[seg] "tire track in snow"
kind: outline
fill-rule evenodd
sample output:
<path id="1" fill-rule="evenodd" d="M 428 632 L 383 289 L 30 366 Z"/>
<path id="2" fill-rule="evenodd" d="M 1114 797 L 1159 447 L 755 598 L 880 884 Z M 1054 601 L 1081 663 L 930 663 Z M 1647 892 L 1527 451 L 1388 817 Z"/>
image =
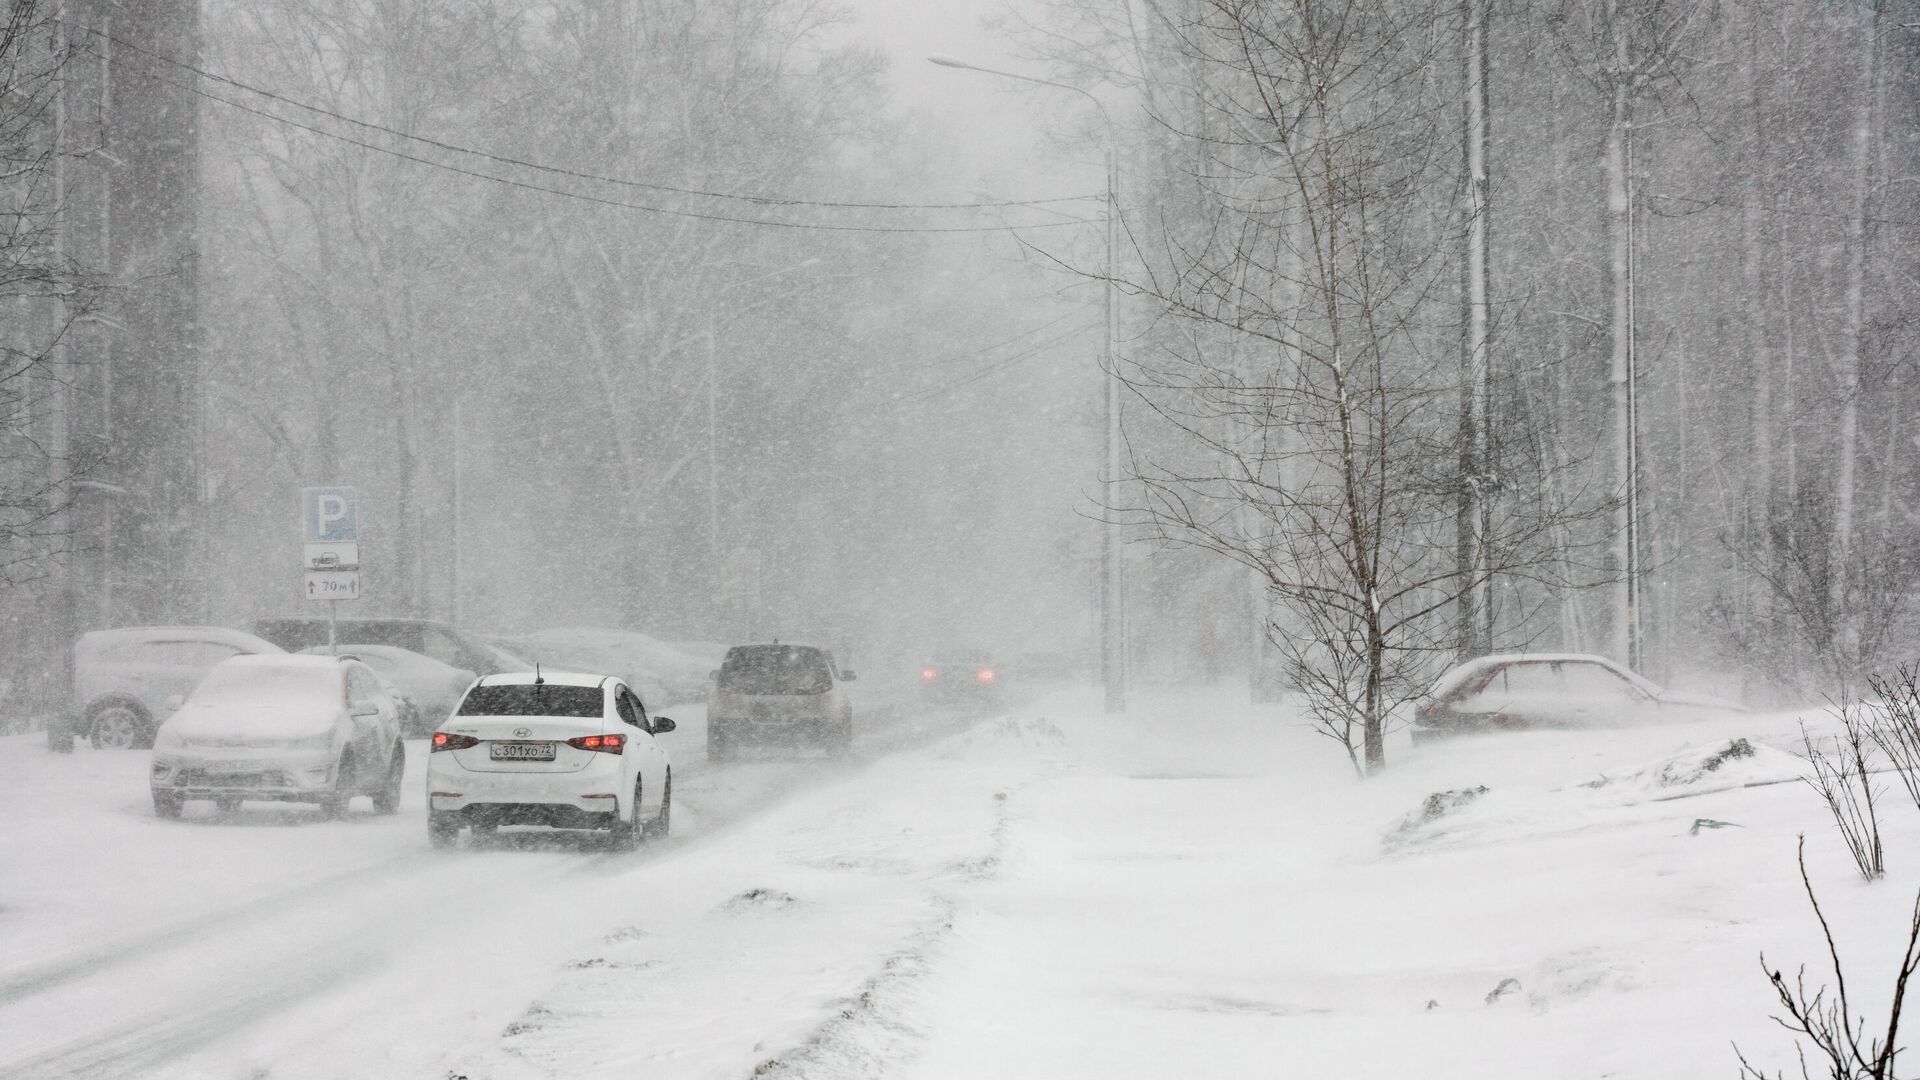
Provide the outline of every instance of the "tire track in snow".
<path id="1" fill-rule="evenodd" d="M 751 1073 L 752 1080 L 805 1080 L 812 1076 L 882 1078 L 896 1075 L 902 1066 L 917 1057 L 927 1034 L 913 1019 L 911 1006 L 912 990 L 930 976 L 953 934 L 960 901 L 944 891 L 934 897 L 940 914 L 883 961 L 862 988 L 793 1048 L 758 1064 Z M 1011 818 L 1008 808 L 1013 796 L 1036 781 L 995 793 L 995 817 L 985 852 L 950 865 L 949 872 L 967 882 L 986 882 L 998 877 L 1010 844 Z"/>
<path id="2" fill-rule="evenodd" d="M 125 984 L 133 985 L 143 970 L 135 965 L 209 945 L 228 949 L 249 936 L 272 939 L 314 936 L 313 920 L 346 913 L 315 945 L 290 953 L 264 948 L 251 952 L 244 970 L 214 969 L 200 963 L 181 991 L 102 1030 L 84 1023 L 99 1016 L 98 1010 L 74 1009 L 76 1035 L 18 1060 L 0 1060 L 0 1078 L 95 1077 L 143 1077 L 328 991 L 377 972 L 392 961 L 391 947 L 402 920 L 430 926 L 447 904 L 489 892 L 487 886 L 499 883 L 503 863 L 421 858 L 412 853 L 327 878 L 329 889 L 292 898 L 286 891 L 192 923 L 189 932 L 162 931 L 134 957 L 88 958 L 37 980 L 48 985 L 78 981 L 83 976 L 129 969 Z M 609 871 L 608 862 L 628 863 L 585 854 L 559 862 L 532 885 L 553 884 Z M 352 904 L 356 889 L 374 894 L 372 903 Z M 239 922 L 218 922 L 236 911 L 248 912 Z M 394 897 L 407 897 L 405 910 L 394 910 Z M 64 989 L 42 990 L 58 1003 Z M 527 876 L 514 875 L 513 885 L 528 886 Z M 71 987 L 84 998 L 88 985 Z M 39 1034 L 63 1035 L 69 1027 Z M 395 875 L 377 872 L 406 866 Z"/>
<path id="3" fill-rule="evenodd" d="M 304 905 L 320 902 L 416 859 L 410 853 L 357 867 L 245 902 L 91 948 L 0 974 L 0 1008 L 68 982 L 231 930 L 236 925 Z"/>
<path id="4" fill-rule="evenodd" d="M 299 954 L 291 964 L 277 963 L 270 977 L 226 988 L 231 991 L 225 998 L 187 1010 L 161 1009 L 109 1034 L 85 1036 L 25 1060 L 0 1067 L 0 1077 L 38 1080 L 49 1077 L 144 1077 L 162 1066 L 237 1032 L 245 1025 L 263 1020 L 384 964 L 387 956 L 373 947 L 342 954 L 334 942 Z"/>

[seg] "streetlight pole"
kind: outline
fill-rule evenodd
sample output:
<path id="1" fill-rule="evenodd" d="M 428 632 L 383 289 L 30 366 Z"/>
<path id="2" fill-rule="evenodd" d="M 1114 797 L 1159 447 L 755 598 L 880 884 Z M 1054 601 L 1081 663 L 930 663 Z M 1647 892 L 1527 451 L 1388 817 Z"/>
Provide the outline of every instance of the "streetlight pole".
<path id="1" fill-rule="evenodd" d="M 1113 121 L 1101 101 L 1086 89 L 1066 83 L 981 66 L 949 56 L 935 54 L 927 59 L 936 65 L 972 71 L 1073 92 L 1091 102 L 1104 122 L 1105 166 L 1104 345 L 1103 349 L 1105 436 L 1103 485 L 1110 494 L 1122 476 L 1121 386 L 1116 354 L 1118 328 L 1116 269 L 1118 201 L 1117 143 Z M 1106 713 L 1117 714 L 1126 710 L 1127 666 L 1123 584 L 1124 578 L 1117 527 L 1110 520 L 1103 525 L 1101 555 L 1101 664 Z M 1107 498 L 1102 510 L 1111 513 L 1111 498 Z"/>

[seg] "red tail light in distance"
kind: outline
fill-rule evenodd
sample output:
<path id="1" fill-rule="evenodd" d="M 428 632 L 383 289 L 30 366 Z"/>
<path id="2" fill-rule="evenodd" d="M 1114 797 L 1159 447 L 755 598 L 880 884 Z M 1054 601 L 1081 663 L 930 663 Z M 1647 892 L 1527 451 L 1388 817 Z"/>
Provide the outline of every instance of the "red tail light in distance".
<path id="1" fill-rule="evenodd" d="M 923 669 L 921 676 L 924 681 L 932 681 L 938 677 L 938 671 L 930 667 Z"/>
<path id="2" fill-rule="evenodd" d="M 986 683 L 994 682 L 996 676 L 995 672 L 989 668 L 984 668 L 979 671 L 978 676 L 979 681 Z"/>

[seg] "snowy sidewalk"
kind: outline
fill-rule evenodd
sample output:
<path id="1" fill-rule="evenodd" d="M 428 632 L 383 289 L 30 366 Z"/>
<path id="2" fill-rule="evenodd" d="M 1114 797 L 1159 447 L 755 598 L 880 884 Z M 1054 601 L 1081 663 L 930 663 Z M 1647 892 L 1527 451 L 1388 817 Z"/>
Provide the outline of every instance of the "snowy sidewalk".
<path id="1" fill-rule="evenodd" d="M 1154 723 L 1082 717 L 1062 725 L 1077 766 L 1011 794 L 1001 872 L 963 895 L 951 941 L 908 1015 L 931 1034 L 910 1075 L 918 1080 L 1176 1076 L 1449 1077 L 1693 1077 L 1734 1073 L 1733 1040 L 1754 1059 L 1791 1069 L 1792 1042 L 1766 1018 L 1776 1009 L 1756 958 L 1763 948 L 1775 964 L 1806 962 L 1817 986 L 1823 957 L 1792 867 L 1795 834 L 1805 831 L 1816 882 L 1871 995 L 1883 995 L 1920 873 L 1920 820 L 1903 796 L 1884 801 L 1894 879 L 1865 888 L 1851 874 L 1819 800 L 1800 783 L 1741 787 L 1795 776 L 1798 760 L 1771 749 L 1701 770 L 1700 763 L 1740 732 L 1778 737 L 1798 722 L 1751 716 L 1721 727 L 1542 734 L 1397 754 L 1387 775 L 1354 782 L 1336 746 L 1273 713 L 1204 700 L 1151 705 Z M 1485 784 L 1487 794 L 1387 841 L 1431 792 Z"/>

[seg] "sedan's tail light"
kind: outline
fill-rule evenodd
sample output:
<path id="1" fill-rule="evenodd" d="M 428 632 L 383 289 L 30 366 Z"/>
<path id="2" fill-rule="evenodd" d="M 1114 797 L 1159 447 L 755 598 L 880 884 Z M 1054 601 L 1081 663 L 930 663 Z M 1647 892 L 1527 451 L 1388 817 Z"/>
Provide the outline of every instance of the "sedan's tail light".
<path id="1" fill-rule="evenodd" d="M 996 676 L 995 672 L 989 668 L 984 668 L 979 671 L 978 676 L 979 681 L 986 683 L 994 682 Z"/>
<path id="2" fill-rule="evenodd" d="M 478 744 L 480 740 L 472 736 L 443 732 L 436 732 L 431 739 L 431 752 L 449 751 L 469 748 Z"/>
<path id="3" fill-rule="evenodd" d="M 626 737 L 621 734 L 611 734 L 583 736 L 567 740 L 568 745 L 581 750 L 619 755 L 623 753 Z"/>
<path id="4" fill-rule="evenodd" d="M 938 670 L 931 668 L 927 668 L 922 671 L 921 676 L 924 681 L 932 681 L 938 677 Z"/>

